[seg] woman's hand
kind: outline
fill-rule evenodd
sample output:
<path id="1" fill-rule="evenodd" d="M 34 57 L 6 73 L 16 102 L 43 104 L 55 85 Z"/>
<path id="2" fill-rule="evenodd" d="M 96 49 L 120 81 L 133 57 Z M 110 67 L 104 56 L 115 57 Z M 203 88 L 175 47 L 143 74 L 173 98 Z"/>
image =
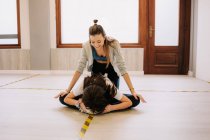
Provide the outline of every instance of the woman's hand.
<path id="1" fill-rule="evenodd" d="M 138 96 L 141 102 L 144 103 L 148 103 L 146 101 L 141 94 L 136 94 L 136 92 L 134 92 L 133 96 L 134 94 L 136 95 L 133 97 L 137 98 L 135 96 Z"/>
<path id="2" fill-rule="evenodd" d="M 141 94 L 137 94 L 134 89 L 131 93 L 132 93 L 132 94 L 135 98 L 136 99 L 138 100 L 138 96 L 139 98 L 142 103 L 146 103 L 146 101 Z"/>
<path id="3" fill-rule="evenodd" d="M 68 93 L 66 89 L 65 91 L 61 91 L 59 94 L 54 97 L 55 98 L 59 98 L 61 95 L 61 97 L 69 93 L 69 91 Z"/>
<path id="4" fill-rule="evenodd" d="M 131 91 L 132 95 L 134 96 L 137 101 L 138 99 L 138 97 L 136 92 L 135 91 Z"/>

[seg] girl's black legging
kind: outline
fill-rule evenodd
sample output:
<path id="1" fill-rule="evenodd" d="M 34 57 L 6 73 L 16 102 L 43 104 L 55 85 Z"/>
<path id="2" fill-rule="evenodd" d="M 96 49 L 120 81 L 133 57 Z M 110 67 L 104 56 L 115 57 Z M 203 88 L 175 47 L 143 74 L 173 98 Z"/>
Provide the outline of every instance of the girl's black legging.
<path id="1" fill-rule="evenodd" d="M 128 109 L 134 107 L 136 107 L 140 102 L 139 97 L 137 101 L 134 96 L 130 94 L 123 94 L 130 99 L 132 103 L 132 107 L 131 105 Z M 64 98 L 68 95 L 67 94 L 61 97 L 60 95 L 59 99 L 62 104 L 67 106 L 71 108 L 77 109 L 74 105 L 70 105 L 64 102 Z M 121 103 L 121 102 L 114 98 L 113 97 L 110 101 L 109 99 L 109 103 L 112 105 Z M 79 100 L 77 99 L 82 98 L 82 95 L 78 96 L 73 99 Z"/>

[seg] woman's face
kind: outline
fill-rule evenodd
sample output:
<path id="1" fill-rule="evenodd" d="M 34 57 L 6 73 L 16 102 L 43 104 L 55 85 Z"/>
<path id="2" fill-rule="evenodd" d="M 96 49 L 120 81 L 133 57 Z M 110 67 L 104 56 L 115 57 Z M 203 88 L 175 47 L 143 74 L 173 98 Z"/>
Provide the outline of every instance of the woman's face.
<path id="1" fill-rule="evenodd" d="M 95 35 L 90 35 L 90 42 L 93 47 L 97 50 L 101 49 L 103 47 L 105 38 L 101 35 L 103 34 L 99 34 Z"/>

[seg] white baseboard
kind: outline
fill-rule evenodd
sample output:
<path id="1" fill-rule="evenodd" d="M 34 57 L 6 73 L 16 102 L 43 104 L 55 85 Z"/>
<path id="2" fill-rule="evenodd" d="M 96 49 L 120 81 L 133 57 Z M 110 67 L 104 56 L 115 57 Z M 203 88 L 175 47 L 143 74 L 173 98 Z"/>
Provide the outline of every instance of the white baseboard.
<path id="1" fill-rule="evenodd" d="M 0 70 L 0 74 L 70 74 L 70 75 L 74 73 L 76 71 L 70 70 Z M 128 71 L 129 75 L 136 76 L 142 76 L 144 75 L 144 71 Z M 90 73 L 91 72 L 84 71 L 83 75 L 84 74 L 85 75 L 89 75 Z"/>
<path id="2" fill-rule="evenodd" d="M 0 70 L 0 74 L 73 74 L 74 72 L 75 71 L 60 70 Z"/>
<path id="3" fill-rule="evenodd" d="M 193 77 L 194 77 L 194 73 L 192 71 L 188 71 L 188 76 Z"/>
<path id="4" fill-rule="evenodd" d="M 143 76 L 144 75 L 144 71 L 128 71 L 129 75 L 136 76 Z"/>

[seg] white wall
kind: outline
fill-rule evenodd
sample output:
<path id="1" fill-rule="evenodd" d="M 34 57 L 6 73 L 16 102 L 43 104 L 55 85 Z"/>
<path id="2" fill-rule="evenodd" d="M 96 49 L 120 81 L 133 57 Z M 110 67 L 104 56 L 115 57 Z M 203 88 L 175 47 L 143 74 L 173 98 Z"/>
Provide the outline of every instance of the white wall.
<path id="1" fill-rule="evenodd" d="M 49 0 L 49 2 L 50 6 L 49 4 L 50 12 L 50 44 L 51 48 L 56 48 L 56 13 L 55 15 L 56 11 L 56 7 L 55 2 L 54 0 Z"/>
<path id="2" fill-rule="evenodd" d="M 29 0 L 29 11 L 30 31 L 30 65 L 32 70 L 49 70 L 51 69 L 50 64 L 50 39 L 50 1 L 48 0 Z"/>
<path id="3" fill-rule="evenodd" d="M 197 25 L 194 27 L 198 29 L 195 29 L 194 34 L 197 34 L 197 40 L 195 45 L 196 49 L 196 61 L 195 63 L 196 67 L 195 71 L 196 73 L 196 77 L 203 80 L 208 81 L 210 81 L 210 41 L 209 34 L 210 36 L 210 15 L 209 17 L 210 9 L 210 1 L 208 0 L 197 0 L 197 2 L 195 2 L 197 5 L 197 15 L 198 15 L 195 19 Z"/>
<path id="4" fill-rule="evenodd" d="M 198 15 L 197 17 L 198 12 L 197 14 L 198 9 L 197 6 L 198 8 L 197 0 L 192 0 L 191 5 L 191 24 L 190 33 L 191 31 L 190 36 L 190 53 L 189 68 L 188 75 L 191 76 L 195 76 L 196 70 L 196 62 L 197 48 L 197 44 L 196 46 L 197 42 L 197 19 Z"/>
<path id="5" fill-rule="evenodd" d="M 21 36 L 21 49 L 30 49 L 30 34 L 29 19 L 29 1 L 27 0 L 20 0 L 20 20 Z"/>

